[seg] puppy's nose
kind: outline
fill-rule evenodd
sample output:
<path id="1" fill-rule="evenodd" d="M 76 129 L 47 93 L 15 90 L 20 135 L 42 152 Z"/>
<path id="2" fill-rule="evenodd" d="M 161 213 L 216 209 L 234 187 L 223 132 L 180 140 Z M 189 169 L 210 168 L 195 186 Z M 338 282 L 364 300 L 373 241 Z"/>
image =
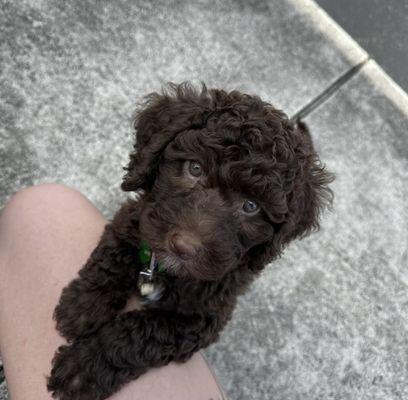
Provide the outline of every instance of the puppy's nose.
<path id="1" fill-rule="evenodd" d="M 182 234 L 173 234 L 169 241 L 171 250 L 179 256 L 183 258 L 189 258 L 194 256 L 197 252 L 199 246 L 199 242 L 196 238 Z"/>

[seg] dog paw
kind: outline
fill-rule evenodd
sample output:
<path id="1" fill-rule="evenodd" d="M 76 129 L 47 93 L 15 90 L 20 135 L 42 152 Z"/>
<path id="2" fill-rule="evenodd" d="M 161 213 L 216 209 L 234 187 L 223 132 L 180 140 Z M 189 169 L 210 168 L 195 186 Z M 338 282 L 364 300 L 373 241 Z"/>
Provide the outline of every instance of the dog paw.
<path id="1" fill-rule="evenodd" d="M 74 344 L 69 346 L 61 346 L 53 359 L 53 366 L 50 377 L 48 378 L 47 387 L 52 394 L 53 398 L 61 400 L 101 400 L 106 397 L 103 390 L 98 384 L 97 379 L 98 373 L 94 368 L 97 364 L 97 353 L 93 355 L 88 347 Z"/>
<path id="2" fill-rule="evenodd" d="M 56 322 L 56 327 L 60 334 L 69 341 L 88 336 L 94 332 L 111 318 L 114 314 L 114 310 L 106 304 L 102 296 L 98 293 L 94 291 L 89 291 L 79 279 L 73 281 L 69 286 L 64 289 L 59 303 L 55 308 L 53 316 Z"/>

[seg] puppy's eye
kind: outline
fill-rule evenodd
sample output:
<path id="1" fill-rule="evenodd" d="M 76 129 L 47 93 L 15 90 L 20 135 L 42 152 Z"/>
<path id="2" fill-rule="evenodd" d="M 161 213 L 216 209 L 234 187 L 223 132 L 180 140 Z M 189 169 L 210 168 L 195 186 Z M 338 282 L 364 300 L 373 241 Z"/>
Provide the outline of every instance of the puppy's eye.
<path id="1" fill-rule="evenodd" d="M 188 170 L 190 174 L 194 177 L 198 178 L 199 177 L 203 174 L 203 170 L 201 165 L 199 162 L 195 161 L 189 161 L 188 164 Z"/>
<path id="2" fill-rule="evenodd" d="M 246 214 L 254 215 L 255 214 L 258 212 L 259 212 L 260 208 L 259 204 L 254 201 L 249 200 L 245 200 L 242 206 L 242 211 Z"/>

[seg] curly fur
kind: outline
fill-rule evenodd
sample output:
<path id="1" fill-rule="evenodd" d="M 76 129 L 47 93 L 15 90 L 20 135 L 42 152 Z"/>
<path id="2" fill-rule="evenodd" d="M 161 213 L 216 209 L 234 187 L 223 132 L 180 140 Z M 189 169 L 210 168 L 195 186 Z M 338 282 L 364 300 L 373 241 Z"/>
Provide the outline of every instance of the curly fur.
<path id="1" fill-rule="evenodd" d="M 303 123 L 294 124 L 283 113 L 256 96 L 207 88 L 196 89 L 187 83 L 170 85 L 161 93 L 149 94 L 137 113 L 135 121 L 136 141 L 122 185 L 124 191 L 144 191 L 140 199 L 126 202 L 106 227 L 100 242 L 75 280 L 64 289 L 54 314 L 59 331 L 70 343 L 60 347 L 55 355 L 48 387 L 54 397 L 64 400 L 96 400 L 106 398 L 128 381 L 136 378 L 152 367 L 162 366 L 172 361 L 187 361 L 193 353 L 217 340 L 220 332 L 231 317 L 237 298 L 266 265 L 280 255 L 289 242 L 319 228 L 319 215 L 323 208 L 331 203 L 332 195 L 328 185 L 333 178 L 321 164 L 313 146 L 310 134 Z M 142 309 L 122 312 L 130 296 L 139 292 L 136 284 L 141 267 L 137 255 L 141 240 L 148 242 L 167 271 L 155 277 L 163 289 L 161 297 L 153 301 L 146 301 Z M 170 249 L 169 240 L 175 233 L 194 239 L 195 256 L 181 258 Z M 259 203 L 262 209 L 254 215 L 242 212 L 242 203 L 248 199 Z M 185 170 L 191 161 L 199 162 L 205 173 L 197 179 Z"/>

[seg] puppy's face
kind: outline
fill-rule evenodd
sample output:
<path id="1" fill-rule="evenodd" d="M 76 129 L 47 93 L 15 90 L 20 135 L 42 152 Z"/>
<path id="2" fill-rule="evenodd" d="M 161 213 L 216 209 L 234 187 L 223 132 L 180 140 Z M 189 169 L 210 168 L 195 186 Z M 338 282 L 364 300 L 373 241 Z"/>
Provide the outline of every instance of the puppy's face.
<path id="1" fill-rule="evenodd" d="M 259 190 L 259 181 L 264 180 L 262 188 L 267 190 L 267 183 L 273 184 L 272 180 L 255 171 L 269 162 L 266 158 L 252 150 L 247 142 L 238 137 L 233 141 L 220 132 L 203 129 L 182 132 L 166 147 L 160 162 L 152 190 L 146 197 L 140 224 L 142 238 L 149 243 L 160 261 L 169 273 L 206 280 L 216 280 L 238 265 L 250 249 L 259 244 L 270 241 L 279 225 L 275 219 L 266 195 Z"/>
<path id="2" fill-rule="evenodd" d="M 140 230 L 142 239 L 147 242 L 170 274 L 204 280 L 217 280 L 235 268 L 247 268 L 251 271 L 258 271 L 280 254 L 285 245 L 295 238 L 300 237 L 319 227 L 318 219 L 321 209 L 331 202 L 331 192 L 328 186 L 332 179 L 332 175 L 326 172 L 314 150 L 309 132 L 303 124 L 294 125 L 285 114 L 257 97 L 234 91 L 228 93 L 222 90 L 202 88 L 200 92 L 188 84 L 172 85 L 161 94 L 155 93 L 148 95 L 135 120 L 136 136 L 135 150 L 131 155 L 122 186 L 125 191 L 145 190 L 141 205 Z"/>

